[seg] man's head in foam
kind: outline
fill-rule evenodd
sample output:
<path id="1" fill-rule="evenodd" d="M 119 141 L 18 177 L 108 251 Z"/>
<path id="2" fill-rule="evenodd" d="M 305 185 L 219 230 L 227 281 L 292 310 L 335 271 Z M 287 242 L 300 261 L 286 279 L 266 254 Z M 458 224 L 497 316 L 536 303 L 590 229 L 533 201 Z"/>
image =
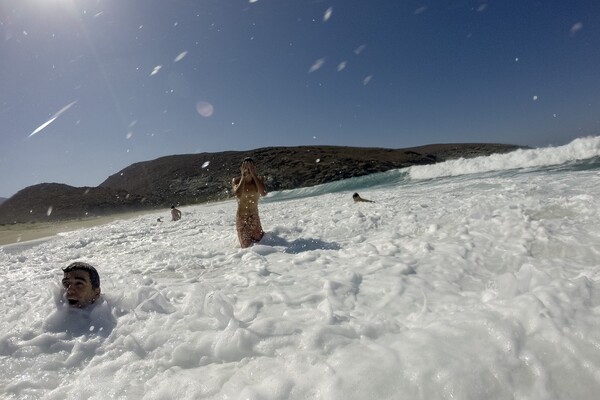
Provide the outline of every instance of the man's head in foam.
<path id="1" fill-rule="evenodd" d="M 95 302 L 99 297 L 101 292 L 99 275 L 96 269 L 92 266 L 83 262 L 75 262 L 63 269 L 64 275 L 62 280 L 62 284 L 65 291 L 65 296 L 70 306 L 78 308 L 83 308 Z"/>

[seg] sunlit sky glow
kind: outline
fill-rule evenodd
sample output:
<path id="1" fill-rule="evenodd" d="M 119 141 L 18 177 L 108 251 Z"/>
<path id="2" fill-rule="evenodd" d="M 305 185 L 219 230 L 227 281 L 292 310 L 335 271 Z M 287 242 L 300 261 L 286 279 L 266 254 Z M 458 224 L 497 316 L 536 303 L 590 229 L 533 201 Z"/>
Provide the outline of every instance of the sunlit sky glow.
<path id="1" fill-rule="evenodd" d="M 432 2 L 387 0 L 378 1 L 180 0 L 1 0 L 0 11 L 0 197 L 8 197 L 24 187 L 41 182 L 61 182 L 76 186 L 96 186 L 110 175 L 133 163 L 173 154 L 250 149 L 269 146 L 336 145 L 399 148 L 441 142 L 496 142 L 535 146 L 560 145 L 582 136 L 600 134 L 600 20 L 600 2 L 589 0 L 571 2 L 507 0 L 485 1 L 453 0 Z"/>

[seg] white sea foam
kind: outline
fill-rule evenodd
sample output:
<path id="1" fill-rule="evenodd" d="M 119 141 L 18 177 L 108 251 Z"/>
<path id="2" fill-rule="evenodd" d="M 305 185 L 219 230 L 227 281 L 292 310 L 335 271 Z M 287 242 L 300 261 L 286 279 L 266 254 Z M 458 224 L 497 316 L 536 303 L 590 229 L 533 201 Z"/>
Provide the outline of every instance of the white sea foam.
<path id="1" fill-rule="evenodd" d="M 600 173 L 594 168 L 563 169 L 470 175 L 358 189 L 361 195 L 377 202 L 353 204 L 350 191 L 265 201 L 259 207 L 267 234 L 261 243 L 244 251 L 237 246 L 233 201 L 182 208 L 183 218 L 177 222 L 157 222 L 158 215 L 167 218 L 169 211 L 67 233 L 32 246 L 14 247 L 0 253 L 0 398 L 266 399 L 596 399 L 600 387 Z M 64 308 L 60 295 L 61 268 L 76 260 L 91 262 L 100 270 L 104 301 L 92 310 L 77 312 Z M 546 154 L 565 149 L 539 150 Z"/>
<path id="2" fill-rule="evenodd" d="M 578 160 L 582 160 L 600 156 L 600 135 L 595 137 L 579 138 L 564 146 L 533 149 L 522 149 L 506 154 L 497 154 L 485 157 L 480 157 L 468 159 L 463 158 L 425 166 L 414 166 L 407 169 L 411 179 L 428 179 L 447 176 L 454 176 L 484 172 L 536 167 L 558 165 Z"/>

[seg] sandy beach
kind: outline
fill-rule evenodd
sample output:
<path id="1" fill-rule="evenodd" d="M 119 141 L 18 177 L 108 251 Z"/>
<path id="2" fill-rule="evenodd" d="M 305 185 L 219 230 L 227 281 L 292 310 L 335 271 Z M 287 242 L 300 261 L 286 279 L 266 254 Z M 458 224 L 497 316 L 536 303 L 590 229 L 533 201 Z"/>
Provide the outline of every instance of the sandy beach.
<path id="1" fill-rule="evenodd" d="M 116 220 L 121 220 L 133 218 L 142 215 L 155 213 L 160 214 L 160 212 L 153 210 L 114 214 L 98 217 L 92 217 L 83 219 L 43 223 L 32 223 L 8 225 L 0 226 L 0 246 L 35 240 L 54 236 L 63 232 L 67 232 L 79 229 L 106 224 Z M 165 210 L 163 218 L 166 219 L 170 217 L 169 212 Z"/>

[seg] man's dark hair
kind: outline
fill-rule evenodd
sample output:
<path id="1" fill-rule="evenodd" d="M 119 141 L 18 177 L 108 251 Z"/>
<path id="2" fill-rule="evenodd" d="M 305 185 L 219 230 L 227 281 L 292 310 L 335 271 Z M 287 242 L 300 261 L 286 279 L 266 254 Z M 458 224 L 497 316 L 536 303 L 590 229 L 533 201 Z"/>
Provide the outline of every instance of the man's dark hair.
<path id="1" fill-rule="evenodd" d="M 249 157 L 247 157 L 243 159 L 242 163 L 245 162 L 249 162 L 254 164 L 254 162 L 253 158 Z"/>
<path id="2" fill-rule="evenodd" d="M 354 193 L 352 197 L 354 198 L 359 197 L 359 194 L 358 193 Z"/>
<path id="3" fill-rule="evenodd" d="M 100 288 L 100 280 L 99 275 L 96 269 L 91 265 L 84 262 L 74 262 L 62 270 L 65 274 L 77 270 L 86 271 L 89 275 L 91 283 L 93 289 Z"/>

